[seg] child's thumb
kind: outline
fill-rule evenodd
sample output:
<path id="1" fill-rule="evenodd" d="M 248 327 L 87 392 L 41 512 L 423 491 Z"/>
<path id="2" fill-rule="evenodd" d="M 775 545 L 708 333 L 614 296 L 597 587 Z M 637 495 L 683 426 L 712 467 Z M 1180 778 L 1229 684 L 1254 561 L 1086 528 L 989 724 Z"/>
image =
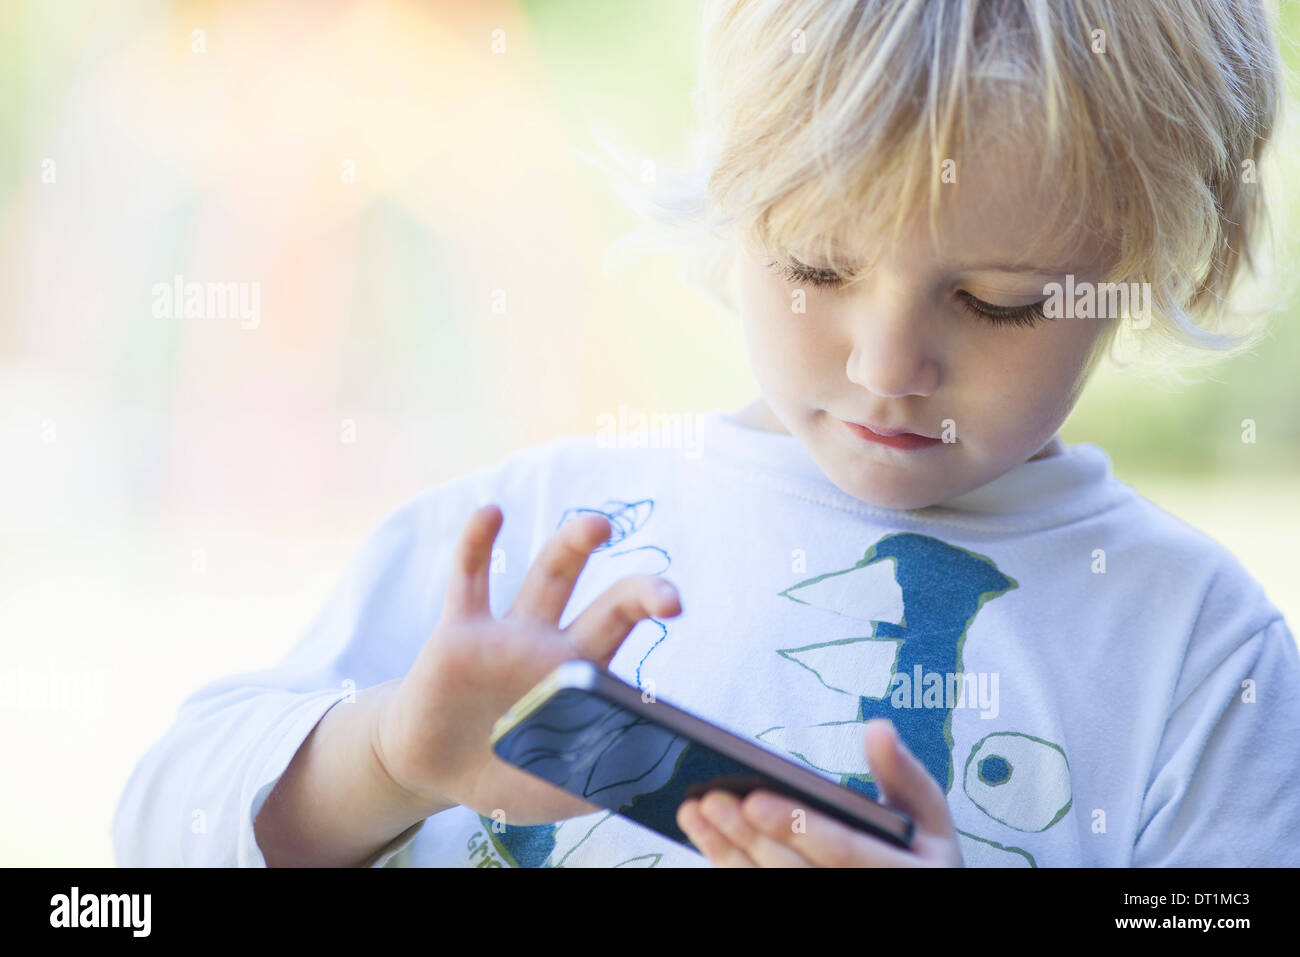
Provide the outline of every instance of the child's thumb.
<path id="1" fill-rule="evenodd" d="M 865 744 L 868 766 L 879 789 L 882 801 L 912 817 L 920 829 L 943 833 L 951 828 L 946 802 L 941 788 L 924 766 L 907 748 L 889 719 L 878 718 L 867 722 L 865 729 Z"/>

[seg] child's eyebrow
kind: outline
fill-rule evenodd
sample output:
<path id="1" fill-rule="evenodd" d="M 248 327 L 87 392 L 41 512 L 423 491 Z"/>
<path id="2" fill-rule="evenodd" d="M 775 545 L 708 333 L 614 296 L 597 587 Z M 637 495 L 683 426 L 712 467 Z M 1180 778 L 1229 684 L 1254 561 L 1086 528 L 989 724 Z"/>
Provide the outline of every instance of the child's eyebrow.
<path id="1" fill-rule="evenodd" d="M 1019 263 L 1005 263 L 986 261 L 979 262 L 960 264 L 952 267 L 950 272 L 999 272 L 1011 274 L 1019 274 L 1053 276 L 1080 272 L 1078 265 L 1039 265 Z M 851 272 L 858 272 L 863 268 L 858 261 L 852 261 L 848 267 Z M 790 257 L 796 264 L 810 269 L 815 267 L 808 266 L 794 257 Z"/>
<path id="2" fill-rule="evenodd" d="M 1076 271 L 1076 267 L 1066 266 L 1043 266 L 1023 264 L 1007 263 L 978 262 L 955 266 L 953 271 L 969 272 L 974 271 L 992 271 L 1010 273 L 1019 273 L 1045 275 L 1056 275 L 1065 274 Z"/>

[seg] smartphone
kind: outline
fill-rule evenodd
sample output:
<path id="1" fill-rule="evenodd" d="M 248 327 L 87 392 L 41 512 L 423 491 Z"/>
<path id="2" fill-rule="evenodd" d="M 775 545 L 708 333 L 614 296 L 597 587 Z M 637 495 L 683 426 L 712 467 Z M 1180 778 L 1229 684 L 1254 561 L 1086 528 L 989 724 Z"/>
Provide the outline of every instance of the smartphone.
<path id="1" fill-rule="evenodd" d="M 675 822 L 679 804 L 714 789 L 725 789 L 741 797 L 756 789 L 767 789 L 905 849 L 912 843 L 914 822 L 908 817 L 750 741 L 643 692 L 590 661 L 578 659 L 560 664 L 496 722 L 491 737 L 492 750 L 502 759 L 595 805 L 605 807 L 692 849 L 696 849 Z"/>

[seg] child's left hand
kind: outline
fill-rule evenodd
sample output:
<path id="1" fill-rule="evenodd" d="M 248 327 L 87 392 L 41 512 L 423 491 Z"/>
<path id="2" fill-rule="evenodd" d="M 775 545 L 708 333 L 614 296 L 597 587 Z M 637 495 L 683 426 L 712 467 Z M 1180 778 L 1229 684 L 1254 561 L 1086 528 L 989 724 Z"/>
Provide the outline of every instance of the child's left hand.
<path id="1" fill-rule="evenodd" d="M 916 824 L 911 850 L 902 849 L 820 813 L 806 810 L 805 828 L 799 833 L 792 827 L 797 801 L 762 789 L 751 793 L 742 800 L 727 791 L 715 790 L 682 803 L 676 817 L 678 825 L 704 855 L 718 867 L 886 867 L 963 866 L 955 828 L 943 792 L 918 759 L 905 747 L 888 719 L 873 719 L 864 726 L 866 756 L 883 802 L 910 815 Z"/>

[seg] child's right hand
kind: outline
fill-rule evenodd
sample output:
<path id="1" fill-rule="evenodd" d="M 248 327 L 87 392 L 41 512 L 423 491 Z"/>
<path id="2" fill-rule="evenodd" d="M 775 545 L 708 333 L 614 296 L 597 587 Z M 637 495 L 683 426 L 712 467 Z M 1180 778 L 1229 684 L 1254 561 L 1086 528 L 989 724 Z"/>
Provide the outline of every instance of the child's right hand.
<path id="1" fill-rule="evenodd" d="M 379 715 L 375 738 L 377 756 L 397 786 L 428 807 L 430 814 L 458 804 L 488 816 L 504 810 L 507 825 L 540 824 L 601 810 L 499 759 L 488 744 L 493 725 L 518 699 L 561 662 L 582 657 L 607 668 L 618 647 L 641 619 L 681 614 L 676 589 L 657 576 L 630 576 L 615 582 L 563 630 L 557 625 L 591 551 L 610 537 L 610 523 L 602 515 L 586 515 L 565 523 L 547 542 L 531 565 L 507 614 L 497 620 L 489 607 L 489 571 L 492 547 L 504 517 L 495 504 L 476 509 L 463 529 L 453 562 L 441 618 L 407 674 L 388 697 Z"/>

